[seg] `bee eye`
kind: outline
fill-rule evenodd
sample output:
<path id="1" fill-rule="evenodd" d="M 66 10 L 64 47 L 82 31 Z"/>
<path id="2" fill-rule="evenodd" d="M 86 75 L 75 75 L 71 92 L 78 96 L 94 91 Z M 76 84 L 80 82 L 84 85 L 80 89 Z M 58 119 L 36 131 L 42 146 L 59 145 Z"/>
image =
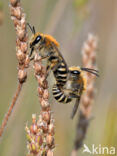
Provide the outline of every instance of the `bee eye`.
<path id="1" fill-rule="evenodd" d="M 40 34 L 39 37 L 38 35 L 32 44 L 31 47 L 38 43 L 41 39 L 41 38 Z"/>
<path id="2" fill-rule="evenodd" d="M 39 42 L 41 38 L 41 36 L 37 36 L 36 41 Z"/>
<path id="3" fill-rule="evenodd" d="M 70 72 L 75 75 L 79 75 L 80 73 L 80 71 L 76 70 Z"/>

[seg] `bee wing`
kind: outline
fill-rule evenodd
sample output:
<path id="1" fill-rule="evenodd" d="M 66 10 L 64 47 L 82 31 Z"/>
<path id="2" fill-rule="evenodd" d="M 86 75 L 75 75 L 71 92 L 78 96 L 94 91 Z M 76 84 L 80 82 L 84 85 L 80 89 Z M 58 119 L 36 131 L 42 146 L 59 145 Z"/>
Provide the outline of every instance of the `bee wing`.
<path id="1" fill-rule="evenodd" d="M 68 71 L 68 67 L 67 64 L 60 51 L 56 45 L 52 42 L 52 45 L 58 53 L 60 57 L 61 57 L 65 64 Z"/>
<path id="2" fill-rule="evenodd" d="M 72 119 L 73 119 L 78 109 L 78 107 L 80 102 L 80 98 L 81 97 L 77 98 L 74 106 L 72 111 L 71 118 Z"/>

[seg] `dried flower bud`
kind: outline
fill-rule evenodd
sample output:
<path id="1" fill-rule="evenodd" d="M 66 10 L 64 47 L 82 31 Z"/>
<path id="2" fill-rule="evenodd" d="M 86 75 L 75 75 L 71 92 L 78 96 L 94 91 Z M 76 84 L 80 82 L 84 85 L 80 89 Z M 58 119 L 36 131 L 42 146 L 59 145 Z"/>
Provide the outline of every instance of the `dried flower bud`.
<path id="1" fill-rule="evenodd" d="M 26 57 L 24 53 L 21 53 L 23 52 L 19 49 L 16 54 L 17 58 L 18 59 L 20 64 L 24 63 L 25 57 Z"/>
<path id="2" fill-rule="evenodd" d="M 42 128 L 44 133 L 46 133 L 48 129 L 47 121 L 46 123 L 44 120 L 41 124 L 41 128 Z"/>
<path id="3" fill-rule="evenodd" d="M 40 147 L 43 143 L 43 139 L 41 135 L 37 135 L 35 140 L 39 145 Z"/>
<path id="4" fill-rule="evenodd" d="M 93 97 L 93 84 L 90 83 L 88 87 L 87 96 L 91 98 Z"/>
<path id="5" fill-rule="evenodd" d="M 48 156 L 53 156 L 53 151 L 52 150 L 48 150 L 47 155 Z"/>
<path id="6" fill-rule="evenodd" d="M 49 97 L 49 93 L 47 89 L 45 89 L 43 94 L 43 98 L 46 99 L 50 98 Z"/>
<path id="7" fill-rule="evenodd" d="M 41 87 L 38 87 L 38 92 L 39 96 L 43 97 L 42 96 L 44 91 L 43 90 Z"/>
<path id="8" fill-rule="evenodd" d="M 15 8 L 11 6 L 10 8 L 11 16 L 15 16 L 16 18 L 20 20 L 22 15 L 21 10 L 21 8 L 19 7 L 15 7 Z"/>
<path id="9" fill-rule="evenodd" d="M 49 134 L 48 136 L 47 134 L 46 141 L 49 146 L 51 146 L 52 145 L 54 141 L 54 137 Z"/>
<path id="10" fill-rule="evenodd" d="M 14 6 L 16 6 L 19 1 L 20 0 L 10 0 L 10 3 Z"/>
<path id="11" fill-rule="evenodd" d="M 44 112 L 43 110 L 41 114 L 42 114 L 42 119 L 48 123 L 50 120 L 50 112 L 46 111 Z"/>
<path id="12" fill-rule="evenodd" d="M 35 70 L 35 74 L 40 74 L 42 68 L 40 64 L 36 63 L 34 65 Z"/>
<path id="13" fill-rule="evenodd" d="M 90 102 L 90 101 L 89 97 L 85 96 L 84 97 L 82 100 L 82 102 L 83 102 L 85 107 L 89 106 Z"/>
<path id="14" fill-rule="evenodd" d="M 16 46 L 20 48 L 21 44 L 21 42 L 18 37 L 16 40 Z M 17 48 L 16 49 L 17 51 Z"/>
<path id="15" fill-rule="evenodd" d="M 83 64 L 88 64 L 88 58 L 86 54 L 84 54 L 82 60 Z"/>
<path id="16" fill-rule="evenodd" d="M 83 56 L 85 54 L 89 55 L 90 53 L 90 46 L 86 43 L 85 42 L 84 47 L 83 52 L 82 50 Z"/>
<path id="17" fill-rule="evenodd" d="M 36 134 L 38 131 L 37 125 L 35 124 L 34 124 L 30 126 L 30 129 L 31 133 Z"/>
<path id="18" fill-rule="evenodd" d="M 37 119 L 37 124 L 38 128 L 42 127 L 43 123 L 42 116 L 40 114 L 38 121 Z"/>
<path id="19" fill-rule="evenodd" d="M 25 31 L 25 29 L 23 29 L 19 26 L 18 25 L 16 29 L 17 31 L 16 32 L 19 39 L 20 40 L 22 41 L 24 38 L 26 34 Z"/>
<path id="20" fill-rule="evenodd" d="M 47 100 L 46 102 L 43 98 L 41 101 L 42 110 L 43 109 L 47 109 L 49 106 L 49 104 Z"/>
<path id="21" fill-rule="evenodd" d="M 31 148 L 32 153 L 37 154 L 39 150 L 35 143 L 29 144 L 31 145 L 30 149 Z"/>
<path id="22" fill-rule="evenodd" d="M 21 70 L 21 68 L 18 72 L 18 79 L 20 83 L 26 82 L 25 81 L 27 77 L 27 72 L 25 70 Z"/>
<path id="23" fill-rule="evenodd" d="M 29 66 L 30 60 L 28 56 L 26 56 L 25 63 L 25 68 L 28 68 Z"/>
<path id="24" fill-rule="evenodd" d="M 26 42 L 21 42 L 20 48 L 23 53 L 26 53 L 28 49 L 28 46 Z"/>
<path id="25" fill-rule="evenodd" d="M 28 144 L 27 147 L 28 150 L 32 152 L 32 145 L 30 144 Z"/>
<path id="26" fill-rule="evenodd" d="M 92 108 L 92 105 L 89 105 L 89 106 L 85 108 L 84 113 L 84 115 L 87 117 L 85 118 L 89 118 Z"/>
<path id="27" fill-rule="evenodd" d="M 92 53 L 90 57 L 93 63 L 97 62 L 96 61 L 96 54 L 94 53 Z"/>
<path id="28" fill-rule="evenodd" d="M 36 114 L 32 114 L 32 123 L 35 124 L 36 122 Z"/>
<path id="29" fill-rule="evenodd" d="M 41 60 L 41 56 L 37 55 L 39 54 L 37 52 L 35 55 L 34 61 L 37 62 Z"/>
<path id="30" fill-rule="evenodd" d="M 54 124 L 52 123 L 50 124 L 49 125 L 48 130 L 49 134 L 51 134 L 53 136 L 55 132 L 54 129 Z"/>
<path id="31" fill-rule="evenodd" d="M 44 86 L 45 78 L 46 77 L 42 76 L 38 79 L 38 82 L 40 86 Z"/>
<path id="32" fill-rule="evenodd" d="M 48 86 L 48 84 L 46 83 L 44 83 L 43 87 L 46 89 Z"/>
<path id="33" fill-rule="evenodd" d="M 45 68 L 42 67 L 41 73 L 45 76 L 46 76 L 46 72 L 47 72 Z"/>
<path id="34" fill-rule="evenodd" d="M 31 143 L 32 142 L 32 138 L 31 134 L 27 134 L 27 141 Z"/>
<path id="35" fill-rule="evenodd" d="M 12 19 L 15 27 L 17 27 L 17 24 L 19 27 L 21 23 L 20 22 L 16 17 L 12 16 Z"/>
<path id="36" fill-rule="evenodd" d="M 21 24 L 22 29 L 26 29 L 26 26 L 25 15 L 26 14 L 22 13 Z"/>

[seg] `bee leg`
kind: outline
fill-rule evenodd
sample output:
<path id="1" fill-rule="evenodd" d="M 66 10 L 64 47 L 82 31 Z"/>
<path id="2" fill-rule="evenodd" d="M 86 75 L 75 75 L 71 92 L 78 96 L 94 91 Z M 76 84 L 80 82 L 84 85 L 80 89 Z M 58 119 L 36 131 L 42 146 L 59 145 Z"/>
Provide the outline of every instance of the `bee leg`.
<path id="1" fill-rule="evenodd" d="M 68 89 L 64 87 L 63 90 L 69 93 L 73 92 L 72 91 L 71 89 Z"/>
<path id="2" fill-rule="evenodd" d="M 71 119 L 73 119 L 78 109 L 80 101 L 80 95 L 76 100 L 76 101 L 71 114 Z"/>
<path id="3" fill-rule="evenodd" d="M 50 56 L 54 53 L 50 52 L 46 55 L 41 55 L 40 53 L 41 59 L 46 59 L 50 57 Z"/>
<path id="4" fill-rule="evenodd" d="M 55 71 L 61 63 L 62 62 L 58 62 L 53 68 L 53 71 Z"/>
<path id="5" fill-rule="evenodd" d="M 29 54 L 30 61 L 34 60 L 36 51 L 35 52 L 34 48 L 32 48 Z M 32 55 L 33 53 L 33 57 Z"/>
<path id="6" fill-rule="evenodd" d="M 47 73 L 47 77 L 49 74 L 51 69 L 52 71 L 56 70 L 60 63 L 57 63 L 56 65 L 53 63 L 49 61 L 47 61 L 47 65 L 46 69 Z"/>
<path id="7" fill-rule="evenodd" d="M 34 60 L 34 56 L 32 56 L 31 58 L 30 56 L 30 61 Z"/>
<path id="8" fill-rule="evenodd" d="M 46 78 L 47 78 L 50 72 L 51 67 L 49 66 L 51 65 L 47 64 L 46 71 Z"/>
<path id="9" fill-rule="evenodd" d="M 68 94 L 70 98 L 78 98 L 79 97 L 78 92 L 77 90 L 71 89 L 62 88 L 64 89 L 62 90 Z M 74 92 L 76 91 L 76 93 Z"/>
<path id="10" fill-rule="evenodd" d="M 74 93 L 72 92 L 76 93 L 75 92 L 77 93 L 78 92 L 78 88 L 73 88 L 67 89 L 66 86 L 62 89 L 65 91 L 69 91 L 67 92 Z"/>
<path id="11" fill-rule="evenodd" d="M 42 57 L 41 55 L 41 60 L 48 58 L 47 57 L 47 56 Z M 30 56 L 30 61 L 34 60 L 34 56 L 32 56 L 31 58 Z"/>
<path id="12" fill-rule="evenodd" d="M 72 98 L 79 98 L 79 95 L 73 94 L 75 93 L 70 93 L 69 97 Z"/>
<path id="13" fill-rule="evenodd" d="M 34 48 L 31 48 L 31 50 L 29 54 L 29 57 L 31 57 L 34 50 Z"/>

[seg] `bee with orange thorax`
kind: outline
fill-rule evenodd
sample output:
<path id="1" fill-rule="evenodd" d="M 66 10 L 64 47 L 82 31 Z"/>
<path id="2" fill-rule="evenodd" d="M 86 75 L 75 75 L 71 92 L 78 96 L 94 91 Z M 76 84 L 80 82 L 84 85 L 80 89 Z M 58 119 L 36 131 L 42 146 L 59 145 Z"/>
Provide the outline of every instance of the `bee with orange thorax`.
<path id="1" fill-rule="evenodd" d="M 31 51 L 29 55 L 31 60 L 34 58 L 32 57 L 31 59 L 31 57 L 33 53 L 38 51 L 40 56 L 41 56 L 41 59 L 47 59 L 47 68 L 46 66 L 47 72 L 47 76 L 50 70 L 52 70 L 56 81 L 56 85 L 55 83 L 52 90 L 53 94 L 53 95 L 56 100 L 61 103 L 65 103 L 65 104 L 70 102 L 75 98 L 77 101 L 74 107 L 72 114 L 72 119 L 76 113 L 80 100 L 82 94 L 86 87 L 86 80 L 84 76 L 84 71 L 88 72 L 97 76 L 98 76 L 98 71 L 94 69 L 85 68 L 75 67 L 76 66 L 71 67 L 68 69 L 67 65 L 58 48 L 59 48 L 59 44 L 52 36 L 44 34 L 37 32 L 36 34 L 34 26 L 33 28 L 28 24 L 33 34 L 30 41 L 30 45 Z"/>
<path id="2" fill-rule="evenodd" d="M 31 51 L 29 55 L 31 60 L 35 57 L 31 57 L 33 53 L 33 52 L 37 52 L 38 50 L 40 57 L 41 55 L 41 59 L 47 59 L 47 68 L 46 66 L 47 72 L 47 76 L 49 72 L 51 70 L 52 70 L 55 78 L 59 87 L 63 87 L 67 81 L 68 70 L 67 65 L 65 61 L 58 48 L 59 48 L 59 44 L 53 37 L 49 35 L 43 34 L 39 32 L 36 33 L 34 27 L 32 27 L 28 24 L 33 34 L 30 40 L 30 45 Z"/>
<path id="3" fill-rule="evenodd" d="M 98 73 L 98 71 L 94 69 L 84 68 L 83 68 L 72 66 L 73 67 L 69 67 L 68 78 L 68 79 L 64 87 L 62 88 L 60 88 L 56 83 L 53 87 L 53 95 L 54 97 L 58 102 L 65 103 L 65 104 L 71 102 L 75 97 L 76 101 L 76 105 L 75 103 L 71 117 L 72 119 L 76 113 L 77 109 L 79 105 L 81 96 L 86 89 L 86 85 L 87 83 L 86 79 L 84 75 L 84 72 L 88 72 L 97 76 L 99 76 Z"/>

